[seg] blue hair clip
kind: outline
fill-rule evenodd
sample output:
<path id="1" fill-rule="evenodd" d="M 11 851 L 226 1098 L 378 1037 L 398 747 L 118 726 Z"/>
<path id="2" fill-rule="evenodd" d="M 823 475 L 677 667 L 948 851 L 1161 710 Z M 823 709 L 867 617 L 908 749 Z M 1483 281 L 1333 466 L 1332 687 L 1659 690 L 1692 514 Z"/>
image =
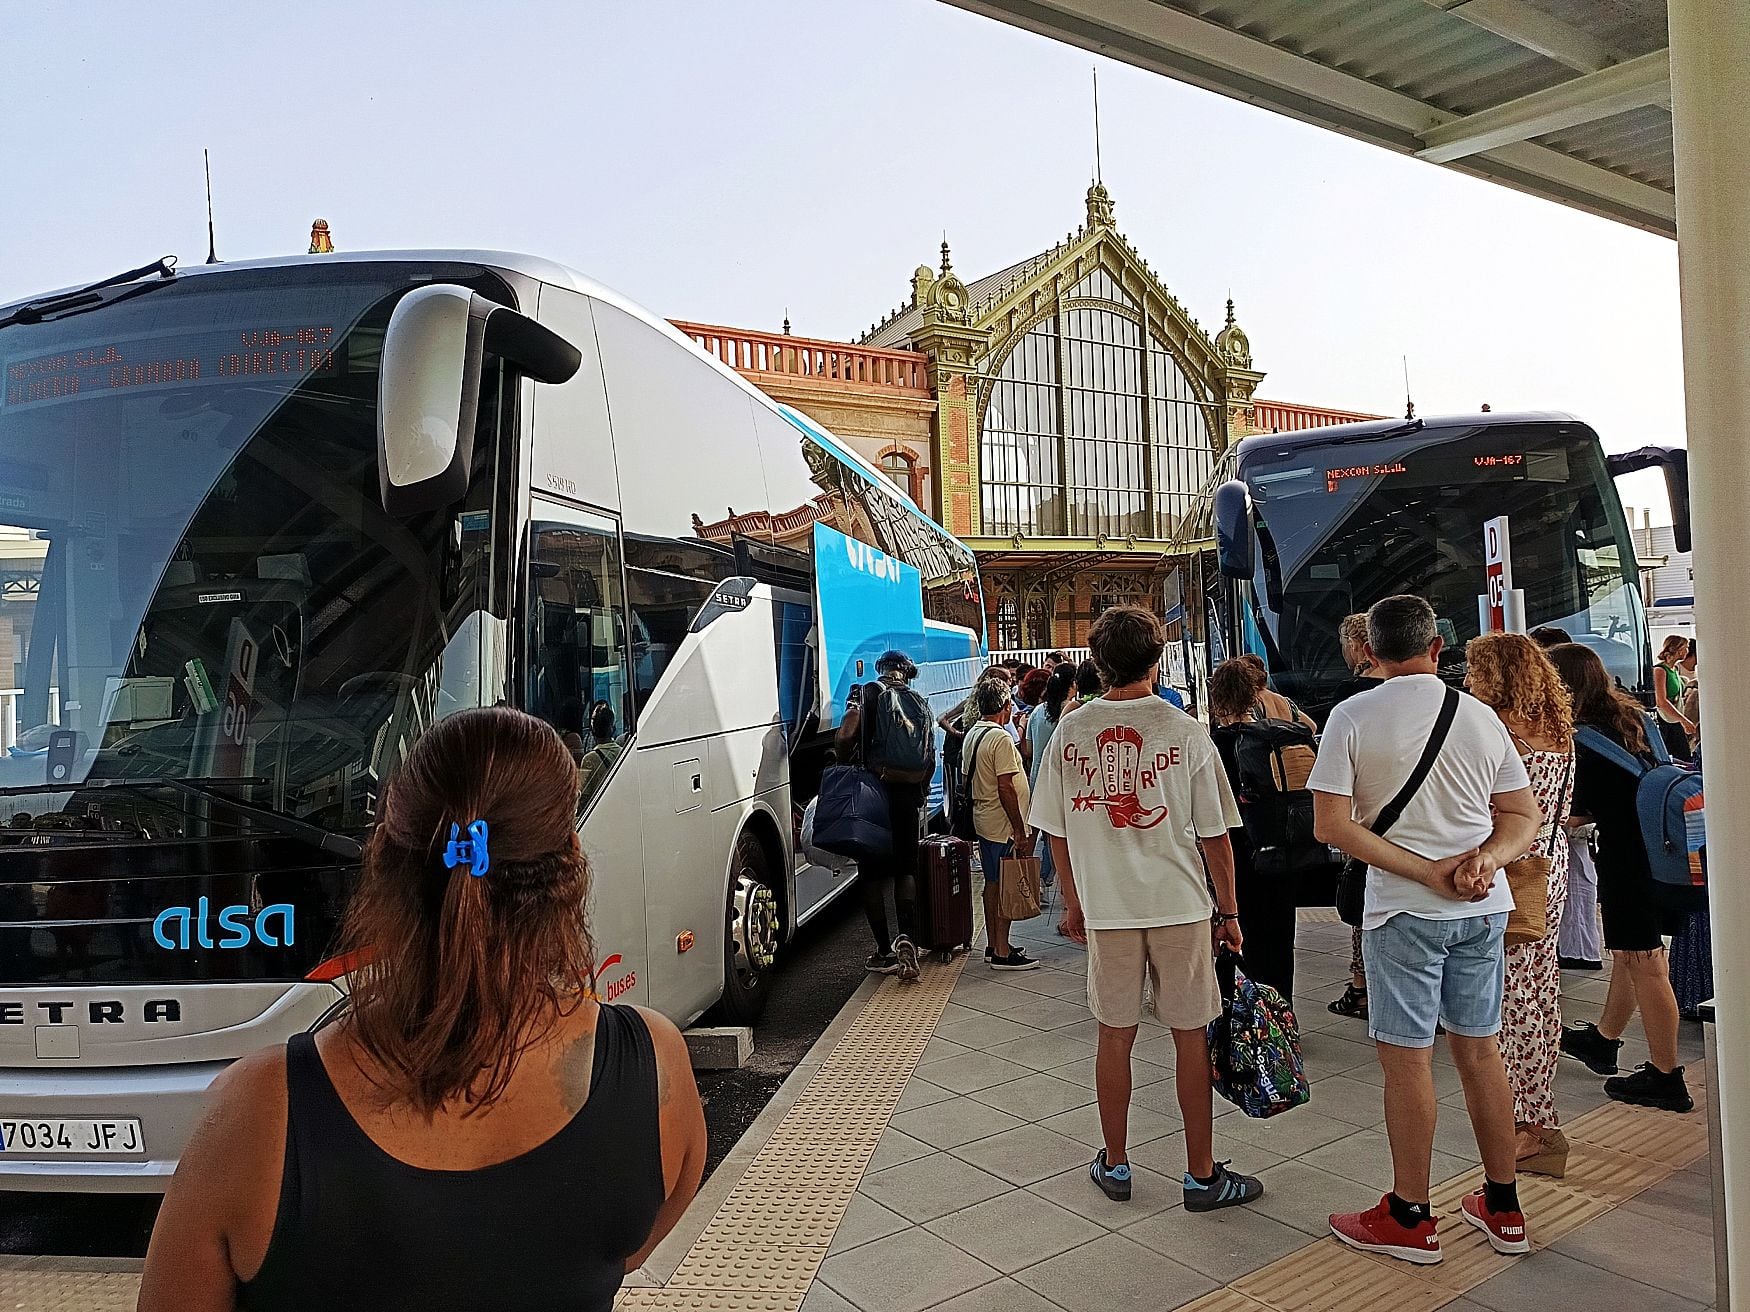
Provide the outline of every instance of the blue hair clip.
<path id="1" fill-rule="evenodd" d="M 468 839 L 461 839 L 461 826 L 454 822 L 451 827 L 450 840 L 443 855 L 443 860 L 446 867 L 452 870 L 459 866 L 467 866 L 472 877 L 482 877 L 491 869 L 488 842 L 489 829 L 486 821 L 477 818 L 467 827 Z"/>

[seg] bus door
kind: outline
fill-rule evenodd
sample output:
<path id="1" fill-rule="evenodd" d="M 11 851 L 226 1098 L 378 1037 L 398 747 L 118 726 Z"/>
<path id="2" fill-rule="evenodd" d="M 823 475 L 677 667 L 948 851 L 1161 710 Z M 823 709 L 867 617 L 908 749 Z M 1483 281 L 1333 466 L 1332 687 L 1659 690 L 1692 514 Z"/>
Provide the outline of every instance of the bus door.
<path id="1" fill-rule="evenodd" d="M 630 760 L 632 646 L 625 612 L 620 527 L 616 518 L 536 496 L 532 502 L 527 554 L 524 631 L 524 707 L 558 729 L 578 766 L 580 780 L 579 821 L 582 844 L 591 865 L 590 926 L 595 949 L 596 993 L 602 1000 L 649 1003 L 641 810 Z"/>

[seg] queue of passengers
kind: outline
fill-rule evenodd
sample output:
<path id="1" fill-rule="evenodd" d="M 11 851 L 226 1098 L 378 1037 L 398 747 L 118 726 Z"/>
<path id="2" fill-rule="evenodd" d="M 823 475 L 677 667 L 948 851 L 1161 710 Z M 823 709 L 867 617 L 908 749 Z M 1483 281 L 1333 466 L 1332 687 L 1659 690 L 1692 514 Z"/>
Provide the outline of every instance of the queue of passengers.
<path id="1" fill-rule="evenodd" d="M 142 1309 L 495 1306 L 513 1289 L 519 1305 L 600 1310 L 682 1215 L 703 1175 L 706 1128 L 683 1037 L 660 1013 L 597 1001 L 586 909 L 591 874 L 575 828 L 586 755 L 620 749 L 610 716 L 596 720 L 587 750 L 522 712 L 499 707 L 450 715 L 421 738 L 389 784 L 343 929 L 354 962 L 349 1009 L 333 1023 L 235 1063 L 217 1080 L 159 1214 L 142 1280 Z M 1435 1113 L 1431 1047 L 1442 1030 L 1461 1081 L 1486 1178 L 1460 1210 L 1501 1254 L 1530 1250 L 1517 1175 L 1563 1175 L 1569 1154 L 1552 1088 L 1561 1052 L 1587 1063 L 1615 1100 L 1687 1113 L 1693 1106 L 1678 1058 L 1678 1013 L 1662 940 L 1678 926 L 1651 875 L 1635 818 L 1633 776 L 1611 759 L 1610 746 L 1642 759 L 1651 748 L 1642 708 L 1614 685 L 1596 653 L 1556 632 L 1482 635 L 1465 648 L 1467 696 L 1441 679 L 1442 636 L 1425 600 L 1399 595 L 1342 626 L 1355 680 L 1329 714 L 1305 779 L 1316 836 L 1366 871 L 1352 980 L 1335 1010 L 1365 1019 L 1382 1067 L 1393 1186 L 1372 1209 L 1330 1216 L 1331 1232 L 1354 1248 L 1424 1264 L 1441 1260 L 1429 1180 Z M 1097 1025 L 1096 1090 L 1103 1143 L 1087 1170 L 1092 1184 L 1115 1201 L 1133 1196 L 1127 1137 L 1132 1049 L 1145 1008 L 1171 1030 L 1184 1143 L 1183 1206 L 1193 1214 L 1249 1204 L 1265 1186 L 1214 1157 L 1207 1025 L 1223 1011 L 1214 959 L 1224 950 L 1291 996 L 1296 897 L 1254 870 L 1229 755 L 1161 686 L 1164 628 L 1148 609 L 1120 605 L 1094 623 L 1088 661 L 1036 671 L 993 665 L 942 725 L 964 752 L 992 745 L 973 772 L 972 795 L 987 884 L 1004 857 L 1043 844 L 1061 892 L 1060 934 L 1086 947 L 1088 1006 Z M 1559 993 L 1565 922 L 1594 914 L 1571 890 L 1580 852 L 1595 853 L 1596 901 L 1614 971 L 1600 1020 L 1563 1029 Z M 869 863 L 865 893 L 877 949 L 870 968 L 918 977 L 916 828 L 900 825 L 892 864 Z M 1270 686 L 1261 662 L 1241 657 L 1217 668 L 1210 685 L 1214 730 L 1269 723 L 1311 736 L 1312 719 Z M 859 715 L 889 714 L 935 743 L 904 652 L 885 653 Z M 1508 948 L 1509 868 L 1531 858 L 1544 932 Z M 1035 970 L 987 896 L 985 964 L 994 971 Z M 1618 1074 L 1624 1032 L 1638 1012 L 1651 1060 Z M 922 784 L 889 780 L 889 804 L 922 820 Z M 888 939 L 883 892 L 898 893 L 899 935 Z"/>

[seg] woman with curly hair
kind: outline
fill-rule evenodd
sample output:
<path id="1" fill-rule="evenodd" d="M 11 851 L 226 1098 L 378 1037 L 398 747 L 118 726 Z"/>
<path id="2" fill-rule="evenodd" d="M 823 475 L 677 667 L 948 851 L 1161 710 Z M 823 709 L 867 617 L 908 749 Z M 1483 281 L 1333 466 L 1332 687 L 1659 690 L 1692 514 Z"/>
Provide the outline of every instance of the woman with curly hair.
<path id="1" fill-rule="evenodd" d="M 1518 1170 L 1562 1177 L 1570 1147 L 1559 1126 L 1553 1088 L 1562 1037 L 1558 933 L 1567 895 L 1568 848 L 1562 826 L 1570 807 L 1574 780 L 1573 711 L 1570 695 L 1553 663 L 1538 644 L 1520 633 L 1490 633 L 1471 640 L 1466 649 L 1468 690 L 1497 713 L 1522 758 L 1545 822 L 1531 851 L 1551 860 L 1546 891 L 1546 933 L 1539 941 L 1508 947 L 1500 1043 L 1515 1101 Z"/>

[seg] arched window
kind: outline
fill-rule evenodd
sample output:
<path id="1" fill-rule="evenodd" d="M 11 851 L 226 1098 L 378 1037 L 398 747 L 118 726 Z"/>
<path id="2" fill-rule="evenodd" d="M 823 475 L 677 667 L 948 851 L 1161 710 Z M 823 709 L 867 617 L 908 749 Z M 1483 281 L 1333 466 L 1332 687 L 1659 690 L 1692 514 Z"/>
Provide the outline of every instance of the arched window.
<path id="1" fill-rule="evenodd" d="M 922 508 L 923 501 L 922 472 L 918 465 L 918 454 L 906 447 L 892 446 L 883 451 L 880 457 L 880 468 Z"/>
<path id="2" fill-rule="evenodd" d="M 1047 598 L 1035 595 L 1026 602 L 1026 644 L 1033 649 L 1048 649 L 1053 646 L 1050 604 Z"/>
<path id="3" fill-rule="evenodd" d="M 1137 302 L 1102 268 L 1078 282 L 1057 310 L 1022 335 L 1000 368 L 986 405 L 980 437 L 981 530 L 992 537 L 1021 533 L 1045 536 L 1167 538 L 1210 478 L 1213 460 L 1205 398 L 1164 344 L 1147 336 Z"/>
<path id="4" fill-rule="evenodd" d="M 1000 595 L 997 601 L 996 630 L 996 649 L 1007 651 L 1020 650 L 1022 646 L 1018 605 L 1013 595 Z"/>

